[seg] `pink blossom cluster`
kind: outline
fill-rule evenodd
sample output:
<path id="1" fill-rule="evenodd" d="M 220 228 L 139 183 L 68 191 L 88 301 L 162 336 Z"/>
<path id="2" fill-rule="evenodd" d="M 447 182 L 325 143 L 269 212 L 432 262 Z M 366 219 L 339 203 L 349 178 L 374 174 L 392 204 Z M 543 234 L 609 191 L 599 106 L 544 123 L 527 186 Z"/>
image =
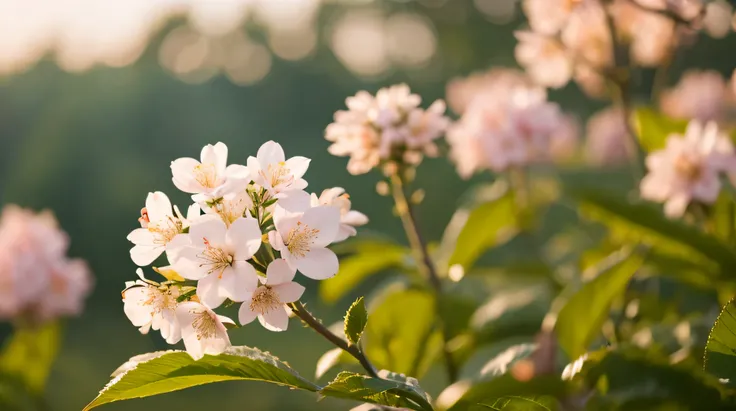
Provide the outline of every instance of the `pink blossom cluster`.
<path id="1" fill-rule="evenodd" d="M 718 72 L 711 70 L 691 70 L 684 73 L 678 84 L 663 93 L 660 99 L 660 109 L 670 117 L 681 119 L 696 119 L 702 121 L 714 121 L 720 124 L 727 122 L 729 117 L 733 117 L 736 112 L 736 74 L 728 81 Z"/>
<path id="2" fill-rule="evenodd" d="M 52 214 L 48 212 L 37 213 L 12 205 L 5 207 L 0 216 L 0 319 L 8 321 L 34 322 L 43 322 L 62 317 L 80 315 L 84 300 L 91 290 L 94 281 L 86 263 L 79 259 L 69 259 L 66 254 L 69 246 L 69 239 L 66 233 L 61 230 Z"/>
<path id="3" fill-rule="evenodd" d="M 631 61 L 639 66 L 652 67 L 665 63 L 679 45 L 692 42 L 698 29 L 702 28 L 714 37 L 725 35 L 729 31 L 731 17 L 730 10 L 724 13 L 723 6 L 707 8 L 702 0 L 615 0 L 607 2 L 599 0 L 524 0 L 523 9 L 529 21 L 529 29 L 517 32 L 516 59 L 537 83 L 547 87 L 558 88 L 564 86 L 573 78 L 590 96 L 602 96 L 605 92 L 605 77 L 616 65 L 617 46 L 627 50 Z"/>
<path id="4" fill-rule="evenodd" d="M 542 163 L 567 156 L 574 150 L 577 142 L 577 123 L 570 117 L 564 114 L 558 105 L 548 101 L 545 90 L 532 84 L 522 73 L 508 70 L 493 70 L 489 73 L 473 75 L 464 80 L 453 80 L 447 88 L 448 99 L 463 116 L 449 128 L 446 138 L 450 146 L 450 155 L 462 177 L 467 178 L 477 171 L 488 170 L 499 172 L 515 167 L 522 167 L 535 163 Z"/>

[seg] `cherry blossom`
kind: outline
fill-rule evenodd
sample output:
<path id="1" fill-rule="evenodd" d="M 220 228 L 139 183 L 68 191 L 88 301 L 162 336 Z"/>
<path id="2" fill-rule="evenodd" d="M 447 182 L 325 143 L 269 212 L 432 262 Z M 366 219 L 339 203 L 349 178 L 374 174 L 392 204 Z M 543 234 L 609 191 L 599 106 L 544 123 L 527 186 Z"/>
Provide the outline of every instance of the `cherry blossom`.
<path id="1" fill-rule="evenodd" d="M 188 234 L 180 234 L 167 245 L 166 252 L 173 268 L 184 278 L 198 281 L 197 286 L 197 295 L 202 303 L 211 308 L 219 307 L 227 298 L 233 301 L 243 301 L 247 296 L 247 290 L 255 287 L 257 283 L 257 275 L 254 268 L 247 262 L 261 246 L 261 231 L 257 221 L 251 218 L 242 218 L 235 221 L 228 227 L 219 217 L 202 217 L 191 225 Z"/>
<path id="2" fill-rule="evenodd" d="M 225 195 L 217 201 L 204 204 L 204 210 L 206 214 L 211 214 L 218 215 L 228 226 L 238 219 L 246 216 L 246 212 L 253 209 L 253 202 L 247 190 L 241 190 L 241 191 L 229 193 Z"/>
<path id="3" fill-rule="evenodd" d="M 218 315 L 205 305 L 191 301 L 180 303 L 176 309 L 176 316 L 181 328 L 181 336 L 184 342 L 186 350 L 193 359 L 198 360 L 202 358 L 205 354 L 214 355 L 222 354 L 231 344 L 225 324 L 235 324 L 232 320 L 226 317 Z"/>
<path id="4" fill-rule="evenodd" d="M 725 79 L 716 71 L 704 71 L 692 70 L 685 73 L 675 87 L 664 92 L 661 98 L 660 105 L 663 112 L 672 117 L 686 119 L 696 119 L 702 121 L 721 120 L 727 105 L 728 88 Z"/>
<path id="5" fill-rule="evenodd" d="M 142 227 L 134 230 L 128 235 L 127 239 L 136 245 L 130 251 L 131 258 L 136 265 L 141 266 L 149 265 L 164 252 L 167 244 L 186 227 L 190 224 L 190 220 L 196 218 L 200 212 L 199 208 L 196 204 L 189 208 L 186 220 L 176 208 L 176 215 L 172 210 L 172 206 L 168 197 L 162 192 L 148 193 L 146 201 L 146 207 L 142 211 L 142 216 L 139 220 Z"/>
<path id="6" fill-rule="evenodd" d="M 573 73 L 573 61 L 565 48 L 557 39 L 533 32 L 527 31 L 520 31 L 515 33 L 518 43 L 515 50 L 516 60 L 524 67 L 531 78 L 537 83 L 544 86 L 555 88 L 560 88 L 568 83 Z"/>
<path id="7" fill-rule="evenodd" d="M 136 271 L 140 279 L 128 285 L 122 293 L 125 313 L 134 326 L 139 327 L 141 334 L 147 334 L 150 329 L 160 330 L 162 337 L 170 344 L 176 344 L 181 338 L 181 331 L 176 316 L 177 299 L 180 295 L 180 288 L 175 286 L 166 287 L 146 279 L 140 268 Z"/>
<path id="8" fill-rule="evenodd" d="M 353 174 L 363 174 L 385 161 L 418 164 L 424 155 L 433 156 L 437 154 L 437 148 L 434 141 L 442 135 L 449 124 L 449 119 L 444 116 L 445 108 L 444 102 L 436 101 L 426 110 L 420 108 L 421 98 L 417 95 L 411 93 L 409 87 L 403 84 L 381 89 L 376 93 L 375 97 L 364 91 L 346 99 L 347 111 L 339 111 L 335 113 L 334 122 L 327 127 L 325 136 L 327 140 L 333 143 L 328 150 L 331 154 L 338 156 L 349 156 L 348 171 Z"/>
<path id="9" fill-rule="evenodd" d="M 683 215 L 692 200 L 711 205 L 717 199 L 721 186 L 719 177 L 723 173 L 733 173 L 736 169 L 736 157 L 732 143 L 725 134 L 721 133 L 715 123 L 709 123 L 704 126 L 697 121 L 692 121 L 688 126 L 684 136 L 675 134 L 668 136 L 666 147 L 647 156 L 646 163 L 649 172 L 641 182 L 640 189 L 642 198 L 663 203 L 665 212 L 669 217 L 678 217 Z"/>
<path id="10" fill-rule="evenodd" d="M 362 213 L 351 209 L 351 204 L 350 197 L 342 187 L 335 187 L 333 188 L 324 190 L 318 198 L 316 194 L 312 193 L 311 198 L 311 206 L 314 207 L 322 205 L 329 206 L 334 206 L 340 210 L 340 223 L 336 237 L 333 242 L 343 241 L 348 238 L 356 235 L 357 231 L 355 227 L 367 224 L 368 218 Z"/>
<path id="11" fill-rule="evenodd" d="M 194 194 L 192 197 L 195 202 L 215 200 L 230 192 L 236 192 L 246 187 L 250 180 L 247 167 L 240 165 L 227 165 L 228 147 L 223 143 L 219 142 L 214 145 L 207 145 L 201 150 L 200 161 L 192 158 L 179 158 L 171 163 L 174 185 L 183 192 Z"/>
<path id="12" fill-rule="evenodd" d="M 250 323 L 257 317 L 260 323 L 267 329 L 271 331 L 285 331 L 288 326 L 289 312 L 285 304 L 297 301 L 305 291 L 304 287 L 292 281 L 296 272 L 284 259 L 277 259 L 270 263 L 267 269 L 267 278 L 260 278 L 263 284 L 252 291 L 250 296 L 245 299 L 239 310 L 239 322 L 243 325 Z"/>
<path id="13" fill-rule="evenodd" d="M 326 248 L 336 237 L 340 222 L 340 212 L 337 208 L 329 206 L 317 206 L 298 213 L 289 212 L 277 206 L 274 212 L 273 218 L 276 230 L 268 232 L 270 245 L 281 253 L 281 257 L 287 262 L 292 269 L 298 270 L 307 277 L 320 280 L 334 276 L 338 269 L 338 259 L 334 252 Z"/>
<path id="14" fill-rule="evenodd" d="M 273 141 L 268 141 L 261 146 L 258 151 L 256 157 L 249 157 L 247 161 L 247 167 L 251 178 L 255 183 L 269 191 L 272 195 L 278 198 L 278 194 L 292 190 L 302 190 L 307 187 L 307 182 L 302 178 L 309 166 L 310 160 L 304 157 L 298 156 L 286 160 L 284 151 L 280 144 Z"/>
<path id="15" fill-rule="evenodd" d="M 631 139 L 627 126 L 624 120 L 624 116 L 619 108 L 610 107 L 593 115 L 588 121 L 586 129 L 587 142 L 586 143 L 586 158 L 592 163 L 598 165 L 616 165 L 625 163 L 630 155 L 627 149 L 627 139 Z"/>

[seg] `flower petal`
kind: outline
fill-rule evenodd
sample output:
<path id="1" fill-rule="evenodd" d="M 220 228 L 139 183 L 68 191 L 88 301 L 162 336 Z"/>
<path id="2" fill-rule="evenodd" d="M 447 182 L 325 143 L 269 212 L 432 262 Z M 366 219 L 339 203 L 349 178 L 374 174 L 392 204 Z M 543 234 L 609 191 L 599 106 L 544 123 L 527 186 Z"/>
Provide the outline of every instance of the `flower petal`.
<path id="1" fill-rule="evenodd" d="M 149 193 L 146 200 L 146 208 L 150 221 L 158 221 L 166 219 L 168 217 L 173 216 L 171 203 L 168 197 L 162 192 L 158 191 L 153 193 Z"/>
<path id="2" fill-rule="evenodd" d="M 248 263 L 244 261 L 237 261 L 230 267 L 224 270 L 219 281 L 219 293 L 221 297 L 228 298 L 233 301 L 240 302 L 251 296 L 253 291 L 258 285 L 258 276 L 252 266 Z"/>
<path id="3" fill-rule="evenodd" d="M 202 303 L 206 306 L 213 309 L 218 307 L 225 301 L 226 297 L 221 295 L 220 290 L 220 278 L 215 274 L 211 274 L 199 280 L 197 284 L 197 291 L 196 293 Z"/>
<path id="4" fill-rule="evenodd" d="M 189 236 L 193 246 L 198 246 L 205 247 L 207 242 L 208 244 L 214 247 L 220 247 L 226 245 L 226 239 L 227 227 L 219 216 L 211 215 L 207 215 L 196 220 L 190 227 Z"/>
<path id="5" fill-rule="evenodd" d="M 134 287 L 124 291 L 124 312 L 133 325 L 137 327 L 141 327 L 150 323 L 152 319 L 153 309 L 151 305 L 146 305 L 143 303 L 149 299 L 152 291 L 146 286 L 142 286 L 138 287 Z"/>
<path id="6" fill-rule="evenodd" d="M 328 245 L 335 239 L 339 225 L 340 217 L 340 212 L 336 207 L 328 206 L 319 206 L 306 210 L 301 219 L 302 223 L 308 226 L 319 230 L 313 242 L 313 247 L 324 247 Z"/>
<path id="7" fill-rule="evenodd" d="M 300 179 L 306 172 L 309 166 L 311 160 L 308 158 L 300 156 L 296 156 L 289 159 L 285 162 L 286 167 L 288 168 L 291 175 L 296 179 Z"/>
<path id="8" fill-rule="evenodd" d="M 271 262 L 267 268 L 267 279 L 266 284 L 273 286 L 290 282 L 294 279 L 296 271 L 283 259 L 277 259 Z"/>
<path id="9" fill-rule="evenodd" d="M 278 198 L 278 206 L 285 211 L 292 213 L 300 213 L 308 210 L 311 206 L 311 200 L 310 196 L 306 191 L 299 189 L 295 189 L 293 190 L 288 190 L 277 194 L 275 198 Z"/>
<path id="10" fill-rule="evenodd" d="M 309 251 L 303 258 L 295 259 L 295 263 L 298 269 L 303 275 L 316 280 L 323 280 L 334 276 L 338 272 L 339 265 L 337 257 L 333 251 L 325 248 L 316 248 Z"/>
<path id="11" fill-rule="evenodd" d="M 263 314 L 258 316 L 259 322 L 268 330 L 277 332 L 284 331 L 288 328 L 288 322 L 289 318 L 285 308 L 279 307 Z"/>
<path id="12" fill-rule="evenodd" d="M 258 222 L 253 218 L 239 218 L 232 223 L 226 233 L 226 243 L 233 254 L 235 260 L 245 260 L 249 259 L 257 252 L 261 245 L 262 239 L 262 233 Z"/>
<path id="13" fill-rule="evenodd" d="M 285 155 L 283 149 L 280 144 L 273 141 L 268 141 L 261 146 L 258 151 L 256 156 L 262 168 L 266 167 L 270 164 L 280 163 L 285 161 Z"/>
<path id="14" fill-rule="evenodd" d="M 200 163 L 196 160 L 192 158 L 180 158 L 171 162 L 172 180 L 175 186 L 180 190 L 186 193 L 197 193 L 203 190 L 203 187 L 194 178 L 193 174 L 194 170 Z"/>
<path id="15" fill-rule="evenodd" d="M 299 300 L 305 291 L 305 287 L 295 282 L 288 282 L 273 286 L 272 289 L 276 292 L 279 297 L 279 300 L 283 303 L 290 303 Z"/>
<path id="16" fill-rule="evenodd" d="M 141 266 L 146 266 L 150 264 L 154 261 L 164 252 L 165 248 L 159 245 L 154 246 L 144 245 L 135 245 L 130 251 L 130 255 L 132 260 L 136 265 Z"/>
<path id="17" fill-rule="evenodd" d="M 239 309 L 238 314 L 238 319 L 241 325 L 245 325 L 251 323 L 258 316 L 258 312 L 251 310 L 250 305 L 251 303 L 250 298 L 242 303 Z"/>
<path id="18" fill-rule="evenodd" d="M 155 239 L 153 233 L 146 228 L 139 228 L 134 230 L 127 236 L 127 240 L 137 245 L 142 245 L 151 246 L 155 245 Z"/>

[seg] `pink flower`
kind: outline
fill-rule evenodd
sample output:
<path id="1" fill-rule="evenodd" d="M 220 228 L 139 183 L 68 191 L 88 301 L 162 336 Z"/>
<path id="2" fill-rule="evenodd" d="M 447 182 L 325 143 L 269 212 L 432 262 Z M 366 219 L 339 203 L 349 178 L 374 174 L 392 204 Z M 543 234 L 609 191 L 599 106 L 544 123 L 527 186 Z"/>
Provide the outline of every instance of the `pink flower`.
<path id="1" fill-rule="evenodd" d="M 728 92 L 725 79 L 716 71 L 702 71 L 692 70 L 685 73 L 678 84 L 673 88 L 664 92 L 661 98 L 660 105 L 663 112 L 672 117 L 686 119 L 696 119 L 702 121 L 721 120 L 727 103 L 726 99 Z"/>
<path id="2" fill-rule="evenodd" d="M 455 113 L 463 114 L 466 109 L 476 97 L 481 96 L 493 95 L 500 100 L 505 98 L 511 94 L 513 90 L 519 87 L 533 86 L 531 80 L 523 73 L 517 70 L 505 68 L 495 68 L 485 72 L 475 73 L 463 78 L 455 78 L 450 81 L 446 88 L 446 99 L 450 107 Z"/>
<path id="3" fill-rule="evenodd" d="M 515 52 L 516 59 L 526 70 L 529 75 L 537 84 L 554 88 L 560 88 L 567 84 L 572 76 L 573 70 L 573 63 L 565 48 L 557 39 L 533 32 L 525 31 L 514 33 L 519 42 L 516 47 Z"/>
<path id="4" fill-rule="evenodd" d="M 284 259 L 276 259 L 268 265 L 265 279 L 261 277 L 261 285 L 250 291 L 250 295 L 239 308 L 239 322 L 243 325 L 250 324 L 256 317 L 264 327 L 271 331 L 285 331 L 288 326 L 289 311 L 285 304 L 299 300 L 306 289 L 299 284 L 292 281 L 297 273 Z"/>
<path id="5" fill-rule="evenodd" d="M 69 243 L 67 235 L 59 229 L 53 216 L 46 212 L 38 214 L 15 206 L 7 206 L 0 217 L 0 319 L 11 320 L 21 316 L 27 319 L 40 322 L 52 320 L 59 317 L 80 315 L 84 298 L 88 295 L 92 285 L 92 278 L 86 265 L 82 260 L 70 259 L 66 256 Z"/>
<path id="6" fill-rule="evenodd" d="M 533 30 L 540 33 L 548 35 L 553 35 L 557 33 L 564 27 L 573 11 L 581 3 L 589 2 L 589 0 L 524 0 L 522 6 L 525 13 Z"/>
<path id="7" fill-rule="evenodd" d="M 587 138 L 586 147 L 586 156 L 589 162 L 598 165 L 615 165 L 625 163 L 630 155 L 627 150 L 627 139 L 631 139 L 627 126 L 624 121 L 624 116 L 619 108 L 609 107 L 593 115 L 588 121 L 586 128 L 586 134 Z"/>
<path id="8" fill-rule="evenodd" d="M 721 185 L 719 178 L 721 173 L 733 173 L 736 169 L 736 158 L 732 144 L 728 137 L 720 132 L 716 124 L 711 122 L 703 126 L 697 121 L 691 121 L 684 136 L 675 134 L 668 137 L 666 147 L 649 155 L 645 161 L 649 172 L 642 181 L 640 188 L 642 198 L 664 203 L 665 214 L 670 217 L 682 216 L 690 202 L 697 201 L 710 205 L 717 199 Z"/>
<path id="9" fill-rule="evenodd" d="M 404 162 L 417 165 L 424 155 L 433 156 L 438 152 L 434 141 L 442 135 L 449 124 L 449 119 L 444 116 L 445 106 L 443 102 L 437 100 L 426 110 L 419 108 L 422 99 L 417 94 L 411 94 L 408 86 L 401 84 L 379 90 L 375 97 L 364 91 L 359 92 L 345 101 L 349 111 L 339 111 L 335 113 L 334 120 L 326 129 L 326 139 L 333 143 L 328 149 L 331 154 L 338 156 L 349 156 L 348 171 L 352 174 L 362 174 L 384 162 Z"/>

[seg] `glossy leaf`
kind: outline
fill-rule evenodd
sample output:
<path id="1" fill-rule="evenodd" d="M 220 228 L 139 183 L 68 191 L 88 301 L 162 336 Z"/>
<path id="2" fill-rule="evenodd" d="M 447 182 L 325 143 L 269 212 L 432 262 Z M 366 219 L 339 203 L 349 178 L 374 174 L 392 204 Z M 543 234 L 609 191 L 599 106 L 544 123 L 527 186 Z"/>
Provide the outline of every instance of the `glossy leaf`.
<path id="1" fill-rule="evenodd" d="M 247 380 L 267 382 L 296 389 L 318 391 L 320 387 L 302 377 L 287 365 L 272 355 L 254 348 L 242 346 L 229 348 L 224 354 L 217 356 L 206 356 L 196 362 L 184 351 L 165 351 L 146 354 L 132 358 L 113 374 L 113 378 L 94 400 L 84 408 L 88 410 L 112 402 L 161 394 L 210 383 L 237 380 Z"/>
<path id="2" fill-rule="evenodd" d="M 364 352 L 378 368 L 387 369 L 404 374 L 419 377 L 426 371 L 438 352 L 441 340 L 436 324 L 435 300 L 432 294 L 426 291 L 410 289 L 390 289 L 370 305 L 370 318 L 363 335 Z"/>
<path id="3" fill-rule="evenodd" d="M 593 339 L 599 335 L 602 326 L 609 314 L 610 307 L 614 299 L 622 295 L 629 281 L 642 265 L 643 257 L 630 249 L 622 249 L 604 260 L 597 275 L 570 298 L 560 311 L 556 320 L 555 331 L 560 345 L 571 359 L 577 358 L 586 352 Z"/>
<path id="4" fill-rule="evenodd" d="M 320 391 L 323 396 L 351 399 L 364 402 L 394 407 L 401 407 L 421 411 L 432 411 L 432 407 L 429 402 L 427 396 L 419 389 L 418 384 L 410 385 L 404 382 L 386 378 L 388 374 L 384 372 L 381 378 L 374 378 L 364 375 L 348 372 L 341 372 L 336 378 Z"/>
<path id="5" fill-rule="evenodd" d="M 446 232 L 443 243 L 453 243 L 454 249 L 449 259 L 448 266 L 459 264 L 466 270 L 473 266 L 474 262 L 488 249 L 508 241 L 517 231 L 517 206 L 511 193 L 507 192 L 490 200 L 475 206 L 471 209 L 462 209 L 458 210 Z M 452 225 L 462 227 L 456 236 L 447 233 L 453 230 Z"/>
<path id="6" fill-rule="evenodd" d="M 19 328 L 15 330 L 0 354 L 0 372 L 15 377 L 24 384 L 29 392 L 39 394 L 43 392 L 54 361 L 57 355 L 61 336 L 61 326 L 54 322 L 34 328 Z"/>
<path id="7" fill-rule="evenodd" d="M 665 147 L 667 137 L 673 133 L 683 134 L 687 126 L 687 120 L 679 120 L 670 118 L 648 107 L 636 109 L 634 116 L 634 123 L 636 130 L 637 137 L 641 146 L 645 151 L 649 152 L 662 149 Z"/>
<path id="8" fill-rule="evenodd" d="M 370 276 L 392 268 L 400 267 L 404 262 L 408 254 L 405 248 L 389 243 L 381 243 L 371 242 L 357 248 L 354 255 L 341 259 L 338 274 L 330 279 L 320 282 L 319 294 L 325 302 L 332 303 L 337 301 L 351 291 L 362 281 Z"/>
<path id="9" fill-rule="evenodd" d="M 709 335 L 705 350 L 704 363 L 705 370 L 718 377 L 723 379 L 727 379 L 730 386 L 736 387 L 736 299 L 732 299 L 729 303 L 725 305 L 718 317 Z"/>
<path id="10" fill-rule="evenodd" d="M 704 260 L 719 264 L 722 270 L 730 276 L 734 276 L 736 272 L 736 253 L 733 249 L 716 237 L 710 236 L 695 228 L 680 221 L 667 219 L 659 208 L 647 203 L 631 204 L 622 198 L 591 188 L 576 187 L 568 190 L 571 196 L 580 202 L 582 211 L 589 217 L 602 223 L 610 228 L 612 237 L 628 242 L 640 242 L 654 246 L 659 251 L 666 251 L 672 254 L 686 255 L 690 259 Z"/>
<path id="11" fill-rule="evenodd" d="M 358 344 L 359 341 L 368 321 L 368 314 L 365 307 L 364 298 L 360 297 L 351 305 L 346 314 L 344 321 L 344 333 L 349 342 L 353 344 Z"/>

